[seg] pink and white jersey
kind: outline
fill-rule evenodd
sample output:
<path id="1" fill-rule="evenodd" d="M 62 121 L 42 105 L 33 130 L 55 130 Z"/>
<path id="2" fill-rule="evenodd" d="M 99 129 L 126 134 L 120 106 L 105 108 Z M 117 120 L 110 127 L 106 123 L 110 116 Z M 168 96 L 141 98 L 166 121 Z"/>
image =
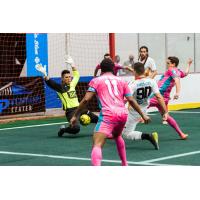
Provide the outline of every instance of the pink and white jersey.
<path id="1" fill-rule="evenodd" d="M 99 77 L 92 79 L 89 84 L 89 88 L 88 91 L 95 92 L 97 96 L 98 101 L 101 111 L 100 116 L 104 117 L 107 120 L 111 122 L 112 121 L 108 120 L 113 118 L 111 117 L 115 115 L 128 114 L 128 110 L 125 107 L 125 102 L 124 97 L 128 96 L 132 96 L 132 95 L 127 83 L 119 77 L 115 76 L 111 73 L 105 73 Z"/>
<path id="2" fill-rule="evenodd" d="M 169 68 L 161 78 L 158 82 L 159 90 L 162 95 L 165 99 L 169 99 L 170 97 L 170 93 L 175 84 L 175 82 L 174 78 L 182 78 L 186 76 L 184 72 L 179 69 L 175 68 Z"/>

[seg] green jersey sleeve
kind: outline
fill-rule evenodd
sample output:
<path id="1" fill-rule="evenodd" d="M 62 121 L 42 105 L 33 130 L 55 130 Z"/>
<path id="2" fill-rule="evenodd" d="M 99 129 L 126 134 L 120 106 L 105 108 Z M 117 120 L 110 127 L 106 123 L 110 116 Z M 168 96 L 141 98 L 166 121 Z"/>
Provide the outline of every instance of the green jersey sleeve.
<path id="1" fill-rule="evenodd" d="M 79 80 L 80 76 L 79 72 L 76 70 L 74 71 L 72 71 L 73 77 L 73 79 L 71 83 L 70 82 L 70 86 L 75 88 Z"/>

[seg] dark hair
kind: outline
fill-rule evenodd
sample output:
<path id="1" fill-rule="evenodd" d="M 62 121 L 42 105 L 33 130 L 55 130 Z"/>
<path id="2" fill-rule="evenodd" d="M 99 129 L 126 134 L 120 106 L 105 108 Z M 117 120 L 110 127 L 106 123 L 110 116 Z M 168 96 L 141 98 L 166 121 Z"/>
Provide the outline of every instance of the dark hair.
<path id="1" fill-rule="evenodd" d="M 148 53 L 148 47 L 144 46 L 141 46 L 139 50 L 140 52 L 142 48 L 143 50 L 143 48 L 146 49 L 147 53 L 147 56 L 145 61 L 144 64 L 144 66 L 149 56 Z M 140 54 L 138 60 L 140 60 L 140 56 L 141 58 Z"/>
<path id="2" fill-rule="evenodd" d="M 179 63 L 179 59 L 178 58 L 174 56 L 172 56 L 168 57 L 168 58 L 173 65 L 174 63 L 176 67 L 177 67 Z"/>
<path id="3" fill-rule="evenodd" d="M 62 78 L 65 74 L 69 74 L 71 72 L 68 70 L 63 70 L 61 73 Z"/>
<path id="4" fill-rule="evenodd" d="M 114 73 L 114 68 L 113 70 L 114 66 L 114 63 L 111 59 L 107 58 L 105 58 L 105 60 L 104 58 L 100 64 L 101 70 L 103 72 L 110 72 Z"/>
<path id="5" fill-rule="evenodd" d="M 110 55 L 111 54 L 108 53 L 104 54 L 104 60 L 105 58 L 105 57 L 110 56 Z"/>
<path id="6" fill-rule="evenodd" d="M 143 50 L 143 48 L 146 49 L 147 53 L 148 51 L 148 47 L 146 46 L 141 46 L 139 50 L 140 52 L 142 48 Z"/>
<path id="7" fill-rule="evenodd" d="M 145 71 L 144 64 L 143 64 L 139 62 L 138 62 L 134 64 L 134 69 L 137 74 L 140 75 L 144 74 Z"/>

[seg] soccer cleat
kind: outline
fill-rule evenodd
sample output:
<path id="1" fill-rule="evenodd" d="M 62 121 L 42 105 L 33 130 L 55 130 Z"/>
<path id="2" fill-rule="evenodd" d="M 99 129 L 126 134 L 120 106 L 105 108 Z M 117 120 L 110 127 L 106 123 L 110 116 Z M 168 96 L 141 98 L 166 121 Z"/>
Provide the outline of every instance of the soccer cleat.
<path id="1" fill-rule="evenodd" d="M 163 126 L 164 125 L 168 125 L 168 122 L 166 121 L 162 121 Z"/>
<path id="2" fill-rule="evenodd" d="M 156 132 L 154 132 L 150 134 L 151 140 L 150 139 L 151 142 L 154 146 L 156 150 L 159 150 L 158 137 L 158 133 Z"/>
<path id="3" fill-rule="evenodd" d="M 58 137 L 62 137 L 65 132 L 65 125 L 63 125 L 59 128 L 61 129 L 58 131 Z"/>
<path id="4" fill-rule="evenodd" d="M 182 136 L 181 134 L 181 139 L 184 140 L 186 140 L 188 138 L 188 134 L 183 134 Z"/>

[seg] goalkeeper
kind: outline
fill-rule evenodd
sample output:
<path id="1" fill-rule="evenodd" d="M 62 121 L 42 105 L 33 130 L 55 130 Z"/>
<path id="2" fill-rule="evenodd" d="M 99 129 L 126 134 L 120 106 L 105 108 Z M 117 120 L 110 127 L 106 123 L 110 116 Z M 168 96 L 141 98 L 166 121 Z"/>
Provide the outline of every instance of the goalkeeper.
<path id="1" fill-rule="evenodd" d="M 47 85 L 51 88 L 56 91 L 59 97 L 62 102 L 63 108 L 64 111 L 65 109 L 65 114 L 68 121 L 70 121 L 75 111 L 79 105 L 79 103 L 75 88 L 78 82 L 80 77 L 79 73 L 76 68 L 72 59 L 70 56 L 67 56 L 65 60 L 66 64 L 71 66 L 72 70 L 73 77 L 73 81 L 69 70 L 63 70 L 61 74 L 62 83 L 60 84 L 57 83 L 51 79 L 49 77 L 46 72 L 46 69 L 40 65 L 37 65 L 36 68 L 39 71 L 44 75 L 44 78 Z M 63 124 L 58 132 L 58 136 L 61 137 L 64 133 L 75 134 L 79 133 L 80 129 L 80 125 L 78 121 L 72 128 L 71 126 L 65 127 Z M 80 114 L 88 114 L 91 119 L 91 123 L 97 123 L 98 119 L 98 116 L 97 116 L 93 113 L 87 110 L 85 110 Z"/>

